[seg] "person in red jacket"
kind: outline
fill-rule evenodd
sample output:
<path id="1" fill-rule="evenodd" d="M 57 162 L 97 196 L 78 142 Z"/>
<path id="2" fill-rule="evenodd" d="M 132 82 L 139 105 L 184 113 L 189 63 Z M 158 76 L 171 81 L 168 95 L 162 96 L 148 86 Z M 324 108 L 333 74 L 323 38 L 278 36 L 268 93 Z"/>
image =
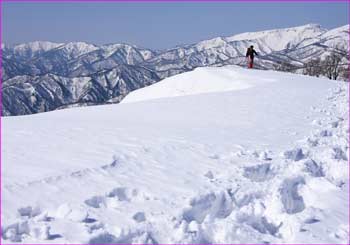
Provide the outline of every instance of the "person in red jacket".
<path id="1" fill-rule="evenodd" d="M 248 60 L 248 68 L 253 68 L 254 56 L 254 54 L 258 56 L 258 53 L 254 50 L 254 46 L 252 45 L 247 49 L 246 56 Z"/>

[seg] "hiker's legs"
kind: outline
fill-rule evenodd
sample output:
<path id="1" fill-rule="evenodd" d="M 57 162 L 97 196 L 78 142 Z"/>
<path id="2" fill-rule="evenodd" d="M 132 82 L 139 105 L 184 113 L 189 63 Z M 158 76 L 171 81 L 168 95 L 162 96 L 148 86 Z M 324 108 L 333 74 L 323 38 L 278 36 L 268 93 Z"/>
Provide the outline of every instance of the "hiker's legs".
<path id="1" fill-rule="evenodd" d="M 249 58 L 248 64 L 248 68 L 253 68 L 253 59 L 251 58 Z"/>

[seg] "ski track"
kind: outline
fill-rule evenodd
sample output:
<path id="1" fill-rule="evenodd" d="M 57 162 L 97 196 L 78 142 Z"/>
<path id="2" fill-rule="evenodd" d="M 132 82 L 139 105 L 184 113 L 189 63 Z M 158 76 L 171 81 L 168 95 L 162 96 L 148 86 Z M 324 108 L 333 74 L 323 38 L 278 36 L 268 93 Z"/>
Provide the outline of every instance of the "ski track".
<path id="1" fill-rule="evenodd" d="M 86 193 L 84 200 L 75 200 L 71 203 L 65 200 L 58 201 L 51 197 L 56 205 L 44 207 L 39 206 L 34 203 L 18 208 L 15 220 L 11 223 L 3 223 L 2 232 L 3 242 L 8 243 L 24 242 L 61 243 L 72 243 L 81 242 L 93 244 L 100 243 L 239 243 L 243 241 L 251 243 L 302 243 L 304 238 L 313 243 L 348 243 L 348 217 L 337 217 L 336 208 L 320 201 L 326 199 L 331 203 L 339 201 L 347 208 L 349 204 L 348 189 L 349 184 L 348 173 L 348 98 L 347 84 L 343 84 L 332 90 L 327 98 L 329 107 L 309 108 L 324 113 L 323 117 L 310 120 L 314 128 L 309 137 L 301 139 L 295 143 L 295 148 L 287 149 L 283 152 L 259 151 L 238 146 L 239 150 L 235 152 L 207 154 L 207 161 L 232 167 L 220 170 L 213 168 L 204 169 L 202 177 L 207 185 L 183 200 L 171 200 L 171 193 L 166 197 L 160 197 L 138 185 L 136 180 L 134 187 L 124 186 L 120 174 L 128 169 L 124 166 L 134 157 L 123 155 L 113 157 L 111 164 L 102 164 L 97 168 L 87 168 L 65 175 L 47 178 L 23 184 L 4 186 L 6 192 L 16 194 L 16 190 L 23 188 L 30 191 L 40 186 L 43 193 L 60 190 L 69 192 L 70 187 L 65 185 L 67 178 L 70 183 L 96 185 L 96 193 Z M 164 146 L 168 151 L 183 152 L 186 145 L 188 151 L 200 151 L 204 157 L 207 146 L 192 144 L 175 138 L 170 145 Z M 65 225 L 79 234 L 75 237 L 66 237 Z M 120 227 L 113 224 L 113 219 L 125 220 L 125 227 Z M 99 184 L 101 178 L 106 183 L 114 188 L 107 189 Z M 139 210 L 138 207 L 151 205 L 149 210 Z M 307 193 L 313 193 L 314 198 L 305 198 Z M 144 154 L 155 149 L 143 148 Z M 320 230 L 325 237 L 319 237 Z M 159 164 L 159 171 L 164 171 Z"/>

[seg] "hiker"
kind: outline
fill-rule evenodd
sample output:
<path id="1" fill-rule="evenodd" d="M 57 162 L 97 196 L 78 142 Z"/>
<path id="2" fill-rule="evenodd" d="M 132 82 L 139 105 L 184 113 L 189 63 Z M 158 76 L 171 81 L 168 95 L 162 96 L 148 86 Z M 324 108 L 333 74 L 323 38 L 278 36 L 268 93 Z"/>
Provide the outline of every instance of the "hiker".
<path id="1" fill-rule="evenodd" d="M 248 68 L 253 68 L 254 55 L 255 53 L 258 57 L 258 53 L 254 50 L 254 46 L 252 45 L 247 49 L 246 56 L 248 60 Z"/>

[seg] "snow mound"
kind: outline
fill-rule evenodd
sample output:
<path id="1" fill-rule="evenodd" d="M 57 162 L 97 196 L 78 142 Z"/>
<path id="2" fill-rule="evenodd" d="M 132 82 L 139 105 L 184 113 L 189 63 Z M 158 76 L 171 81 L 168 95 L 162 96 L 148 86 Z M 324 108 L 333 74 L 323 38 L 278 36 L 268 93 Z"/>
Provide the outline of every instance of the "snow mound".
<path id="1" fill-rule="evenodd" d="M 246 69 L 236 66 L 227 66 L 225 67 L 206 67 L 196 68 L 195 70 L 167 78 L 158 83 L 152 85 L 132 92 L 124 98 L 124 100 L 120 103 L 128 103 L 162 98 L 182 96 L 210 93 L 223 92 L 237 90 L 241 90 L 276 81 L 276 77 L 261 78 L 261 71 L 253 71 L 248 74 Z"/>

